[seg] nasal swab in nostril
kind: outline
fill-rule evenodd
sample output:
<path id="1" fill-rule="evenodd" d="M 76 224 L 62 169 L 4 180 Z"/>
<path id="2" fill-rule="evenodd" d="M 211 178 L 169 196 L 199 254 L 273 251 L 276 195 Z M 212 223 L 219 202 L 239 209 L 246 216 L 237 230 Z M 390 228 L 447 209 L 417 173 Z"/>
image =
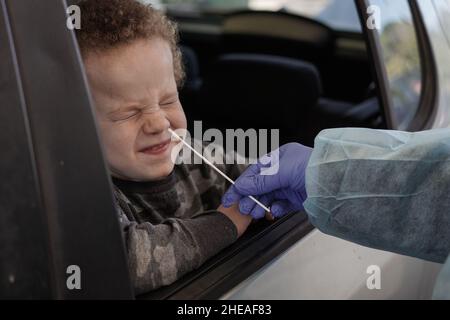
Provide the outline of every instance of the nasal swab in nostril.
<path id="1" fill-rule="evenodd" d="M 207 164 L 210 166 L 218 173 L 233 185 L 235 184 L 235 181 L 230 178 L 224 173 L 220 170 L 212 163 L 196 150 L 194 148 L 175 132 L 172 129 L 168 128 L 169 132 L 178 140 L 180 141 L 198 156 Z M 268 213 L 271 213 L 269 208 L 267 207 L 255 198 L 252 196 L 248 197 L 261 207 Z"/>

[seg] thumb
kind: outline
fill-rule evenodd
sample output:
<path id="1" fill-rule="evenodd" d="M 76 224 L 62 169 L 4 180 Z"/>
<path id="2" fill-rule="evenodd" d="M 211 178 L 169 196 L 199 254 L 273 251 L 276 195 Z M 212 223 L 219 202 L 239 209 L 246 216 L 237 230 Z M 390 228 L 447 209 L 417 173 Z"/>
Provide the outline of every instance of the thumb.
<path id="1" fill-rule="evenodd" d="M 276 190 L 282 187 L 279 181 L 278 175 L 263 175 L 257 174 L 244 175 L 236 180 L 235 188 L 240 195 L 245 196 L 251 196 L 249 195 L 257 196 L 266 194 Z"/>
<path id="2" fill-rule="evenodd" d="M 229 208 L 234 204 L 240 201 L 243 197 L 242 195 L 237 192 L 236 188 L 232 185 L 224 195 L 223 194 L 222 200 L 222 204 L 225 208 Z"/>

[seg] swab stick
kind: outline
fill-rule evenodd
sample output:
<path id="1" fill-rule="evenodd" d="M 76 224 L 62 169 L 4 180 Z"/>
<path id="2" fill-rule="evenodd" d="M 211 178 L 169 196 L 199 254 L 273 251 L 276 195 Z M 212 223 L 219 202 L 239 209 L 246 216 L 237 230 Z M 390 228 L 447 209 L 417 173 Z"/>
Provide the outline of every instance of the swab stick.
<path id="1" fill-rule="evenodd" d="M 230 178 L 212 163 L 196 150 L 173 130 L 169 128 L 168 130 L 176 139 L 180 141 L 187 147 L 203 160 L 207 164 L 210 166 L 218 173 L 228 181 L 232 184 L 235 185 L 235 181 Z M 270 213 L 270 209 L 263 204 L 255 198 L 252 195 L 248 197 L 261 207 L 268 213 Z"/>

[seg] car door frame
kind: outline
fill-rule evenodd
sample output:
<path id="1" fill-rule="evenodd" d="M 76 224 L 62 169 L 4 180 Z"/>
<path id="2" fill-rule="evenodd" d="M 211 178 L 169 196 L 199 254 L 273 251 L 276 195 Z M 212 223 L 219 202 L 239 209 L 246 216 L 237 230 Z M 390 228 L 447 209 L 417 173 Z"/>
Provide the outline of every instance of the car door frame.
<path id="1" fill-rule="evenodd" d="M 432 46 L 427 31 L 419 6 L 416 0 L 407 0 L 411 11 L 418 44 L 422 74 L 422 90 L 418 108 L 414 117 L 407 129 L 409 131 L 417 131 L 431 129 L 437 110 L 439 85 L 437 73 L 437 67 L 433 52 Z M 393 114 L 393 101 L 390 94 L 388 77 L 385 64 L 382 58 L 382 48 L 380 38 L 376 28 L 369 28 L 367 24 L 371 16 L 368 11 L 370 5 L 369 0 L 355 0 L 356 7 L 360 16 L 363 32 L 365 36 L 369 54 L 372 58 L 373 63 L 372 70 L 377 88 L 378 95 L 382 108 L 387 129 L 397 129 L 398 125 Z"/>
<path id="2" fill-rule="evenodd" d="M 63 0 L 32 1 L 22 0 L 0 0 L 1 47 L 0 53 L 4 60 L 0 61 L 2 72 L 0 87 L 0 126 L 5 129 L 1 140 L 6 154 L 0 161 L 0 173 L 3 179 L 0 190 L 7 191 L 9 199 L 1 198 L 2 246 L 0 253 L 0 269 L 3 276 L 0 288 L 0 297 L 10 299 L 36 298 L 47 299 L 132 299 L 134 296 L 128 270 L 125 247 L 113 196 L 110 179 L 107 172 L 95 123 L 91 100 L 74 32 L 67 27 L 67 3 Z"/>

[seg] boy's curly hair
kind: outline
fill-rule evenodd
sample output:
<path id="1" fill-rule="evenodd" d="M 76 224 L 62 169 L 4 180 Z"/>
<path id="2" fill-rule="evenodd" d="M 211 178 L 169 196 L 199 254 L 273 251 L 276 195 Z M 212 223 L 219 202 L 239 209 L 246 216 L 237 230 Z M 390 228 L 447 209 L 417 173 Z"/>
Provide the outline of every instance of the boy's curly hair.
<path id="1" fill-rule="evenodd" d="M 81 29 L 76 30 L 77 39 L 81 52 L 83 56 L 92 51 L 99 51 L 111 49 L 119 46 L 129 44 L 136 40 L 141 39 L 161 38 L 169 43 L 172 52 L 175 77 L 178 86 L 182 85 L 185 74 L 183 68 L 181 52 L 178 46 L 179 37 L 176 24 L 168 19 L 164 14 L 150 6 L 142 3 L 137 0 L 81 0 L 75 3 L 81 8 Z"/>

